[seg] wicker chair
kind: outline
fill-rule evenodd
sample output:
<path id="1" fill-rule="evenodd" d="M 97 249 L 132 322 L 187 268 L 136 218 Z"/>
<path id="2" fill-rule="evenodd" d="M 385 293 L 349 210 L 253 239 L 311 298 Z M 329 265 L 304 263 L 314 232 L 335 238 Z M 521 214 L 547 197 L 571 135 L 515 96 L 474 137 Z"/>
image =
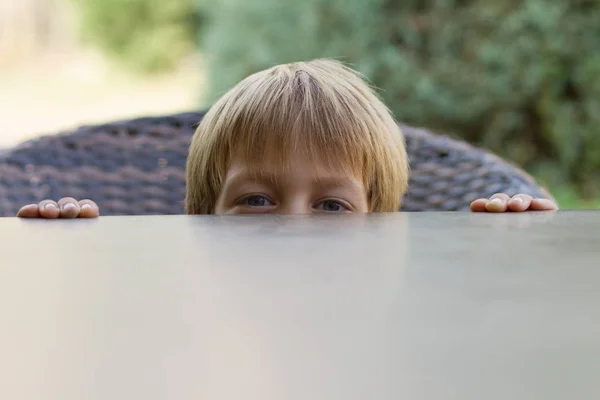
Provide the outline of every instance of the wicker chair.
<path id="1" fill-rule="evenodd" d="M 175 115 L 120 121 L 94 126 L 85 126 L 71 132 L 41 137 L 0 153 L 0 216 L 13 216 L 21 206 L 48 198 L 57 199 L 62 197 L 91 198 L 99 204 L 103 215 L 180 214 L 184 212 L 185 180 L 185 164 L 190 138 L 204 113 L 188 113 Z M 551 197 L 530 176 L 495 156 L 449 137 L 433 135 L 424 130 L 402 125 L 406 138 L 411 167 L 410 186 L 402 208 L 406 211 L 451 211 L 468 210 L 470 200 L 500 192 L 509 194 L 526 193 L 536 197 Z"/>

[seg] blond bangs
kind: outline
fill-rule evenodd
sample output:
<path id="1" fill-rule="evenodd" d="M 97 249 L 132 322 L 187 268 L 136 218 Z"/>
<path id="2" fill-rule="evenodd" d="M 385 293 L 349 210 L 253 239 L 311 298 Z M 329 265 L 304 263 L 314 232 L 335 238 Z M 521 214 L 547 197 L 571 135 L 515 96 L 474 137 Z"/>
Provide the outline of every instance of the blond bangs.
<path id="1" fill-rule="evenodd" d="M 291 155 L 300 153 L 323 166 L 361 178 L 368 190 L 371 211 L 397 211 L 406 188 L 407 165 L 403 139 L 398 127 L 387 109 L 355 72 L 334 61 L 318 60 L 312 62 L 282 65 L 250 76 L 225 95 L 205 116 L 193 140 L 188 161 L 188 195 L 186 202 L 188 213 L 212 213 L 229 164 L 234 157 L 241 157 L 257 174 L 261 173 L 260 166 L 267 161 L 283 169 L 290 168 Z"/>

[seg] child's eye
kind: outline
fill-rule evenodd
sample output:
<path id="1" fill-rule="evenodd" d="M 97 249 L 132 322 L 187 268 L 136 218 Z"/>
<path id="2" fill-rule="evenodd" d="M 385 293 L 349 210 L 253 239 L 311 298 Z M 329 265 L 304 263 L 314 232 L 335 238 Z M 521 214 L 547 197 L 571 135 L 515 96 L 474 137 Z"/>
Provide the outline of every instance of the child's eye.
<path id="1" fill-rule="evenodd" d="M 349 207 L 345 206 L 342 202 L 334 200 L 324 200 L 317 205 L 317 209 L 322 210 L 326 212 L 350 212 L 350 211 Z"/>
<path id="2" fill-rule="evenodd" d="M 258 195 L 252 195 L 244 198 L 240 201 L 240 204 L 252 207 L 259 207 L 270 206 L 274 204 L 269 200 L 269 199 L 264 196 Z"/>

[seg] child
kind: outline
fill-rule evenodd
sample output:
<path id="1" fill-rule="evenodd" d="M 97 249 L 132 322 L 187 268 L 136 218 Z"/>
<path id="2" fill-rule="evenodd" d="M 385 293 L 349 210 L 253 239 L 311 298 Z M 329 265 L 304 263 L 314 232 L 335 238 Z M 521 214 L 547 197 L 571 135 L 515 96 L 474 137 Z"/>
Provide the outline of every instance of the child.
<path id="1" fill-rule="evenodd" d="M 205 115 L 192 140 L 187 166 L 186 212 L 190 214 L 309 213 L 395 212 L 399 210 L 408 184 L 408 163 L 403 137 L 390 112 L 356 72 L 335 61 L 316 60 L 282 65 L 249 76 L 224 95 Z M 65 198 L 56 203 L 50 200 L 23 207 L 17 216 L 33 218 L 94 218 L 99 216 L 99 209 L 93 201 Z M 476 212 L 492 212 L 542 210 L 556 210 L 558 206 L 548 199 L 533 199 L 525 194 L 510 198 L 504 194 L 498 194 L 489 199 L 477 199 L 470 206 Z"/>

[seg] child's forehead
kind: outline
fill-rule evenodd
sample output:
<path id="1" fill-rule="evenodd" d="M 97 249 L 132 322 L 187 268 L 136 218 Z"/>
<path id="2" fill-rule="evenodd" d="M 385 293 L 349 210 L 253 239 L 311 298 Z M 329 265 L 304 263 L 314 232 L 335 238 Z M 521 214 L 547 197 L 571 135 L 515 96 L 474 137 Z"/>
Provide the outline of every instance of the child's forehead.
<path id="1" fill-rule="evenodd" d="M 239 153 L 231 159 L 227 171 L 228 176 L 234 175 L 251 179 L 268 179 L 277 180 L 286 175 L 295 175 L 299 174 L 309 177 L 314 181 L 332 184 L 339 181 L 356 180 L 363 181 L 359 168 L 353 168 L 345 162 L 341 162 L 334 157 L 329 158 L 325 155 L 308 154 L 307 152 L 298 150 L 297 152 L 291 152 L 284 157 L 280 154 L 266 154 L 261 157 L 250 157 Z"/>

